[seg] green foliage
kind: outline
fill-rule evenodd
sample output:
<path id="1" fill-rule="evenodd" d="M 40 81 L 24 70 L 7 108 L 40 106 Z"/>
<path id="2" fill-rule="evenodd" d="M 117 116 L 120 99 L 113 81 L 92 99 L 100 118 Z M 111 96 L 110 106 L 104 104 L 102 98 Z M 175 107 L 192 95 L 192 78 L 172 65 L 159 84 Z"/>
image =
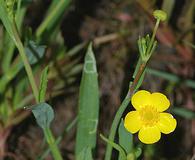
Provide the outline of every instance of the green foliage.
<path id="1" fill-rule="evenodd" d="M 171 109 L 171 112 L 174 114 L 187 119 L 195 119 L 195 112 L 185 108 L 175 107 Z"/>
<path id="2" fill-rule="evenodd" d="M 133 135 L 127 131 L 124 127 L 124 122 L 122 118 L 120 123 L 118 133 L 119 131 L 119 145 L 124 149 L 127 154 L 131 153 L 133 150 Z M 119 155 L 119 160 L 123 160 L 121 158 L 121 155 Z"/>
<path id="3" fill-rule="evenodd" d="M 144 69 L 142 74 L 137 83 L 135 87 L 135 91 L 137 91 L 141 86 L 145 76 L 146 71 L 144 70 L 146 69 Z M 133 76 L 134 79 L 137 74 L 141 65 L 142 65 L 142 61 L 140 57 L 138 61 L 139 62 L 137 62 L 135 70 Z"/>
<path id="4" fill-rule="evenodd" d="M 57 95 L 64 92 L 64 82 L 61 82 L 65 79 L 68 84 L 76 79 L 75 75 L 79 73 L 83 70 L 81 83 L 80 86 L 78 110 L 78 118 L 70 125 L 68 130 L 74 126 L 78 120 L 77 126 L 75 154 L 76 160 L 93 160 L 93 152 L 96 146 L 98 120 L 99 118 L 99 98 L 98 75 L 96 66 L 96 62 L 92 48 L 92 44 L 89 44 L 85 59 L 84 64 L 79 64 L 80 58 L 79 51 L 83 49 L 88 43 L 84 42 L 74 47 L 70 51 L 66 51 L 60 29 L 60 25 L 63 15 L 72 1 L 70 0 L 53 0 L 43 21 L 35 32 L 36 36 L 34 40 L 26 41 L 25 48 L 21 39 L 27 39 L 27 37 L 23 32 L 22 24 L 27 5 L 33 0 L 0 0 L 0 18 L 3 24 L 1 28 L 3 30 L 0 49 L 1 54 L 0 56 L 2 71 L 0 77 L 0 93 L 2 98 L 0 105 L 0 129 L 5 130 L 15 124 L 19 123 L 25 117 L 18 112 L 21 107 L 34 103 L 32 94 L 29 90 L 28 78 L 23 71 L 24 67 L 31 83 L 32 89 L 36 91 L 34 96 L 38 104 L 32 106 L 32 112 L 35 117 L 38 124 L 43 130 L 45 138 L 49 145 L 49 149 L 45 153 L 40 159 L 44 159 L 51 150 L 54 160 L 63 160 L 57 145 L 61 142 L 62 135 L 56 141 L 50 129 L 51 122 L 54 118 L 54 112 L 51 106 L 47 102 L 46 95 L 48 78 L 52 77 L 57 84 L 53 87 L 58 91 L 57 93 L 51 92 Z M 170 81 L 178 83 L 184 80 L 175 75 L 160 71 L 146 68 L 147 63 L 155 49 L 157 44 L 154 37 L 160 21 L 157 21 L 154 31 L 151 37 L 147 35 L 138 39 L 139 54 L 139 59 L 133 76 L 134 80 L 130 85 L 130 89 L 118 110 L 111 128 L 108 139 L 102 135 L 99 136 L 107 143 L 106 160 L 110 160 L 112 155 L 112 147 L 116 149 L 119 153 L 119 160 L 134 160 L 140 156 L 142 152 L 141 148 L 134 146 L 133 141 L 133 137 L 124 127 L 124 123 L 121 117 L 129 103 L 132 95 L 142 85 L 144 78 L 146 72 L 156 76 L 161 77 Z M 49 49 L 54 41 L 55 51 L 51 51 L 54 56 L 50 60 L 49 64 L 42 64 L 38 63 L 43 57 L 47 47 L 40 44 L 46 41 Z M 171 111 L 175 114 L 187 119 L 195 119 L 195 113 L 185 108 L 173 108 Z M 195 89 L 195 81 L 185 79 L 183 84 Z M 41 74 L 39 87 L 36 90 L 35 75 Z M 157 12 L 157 18 L 163 20 L 165 17 L 161 12 Z M 115 137 L 118 128 L 119 144 L 115 144 Z M 48 74 L 49 66 L 52 66 L 50 75 Z M 166 4 L 166 6 L 171 3 L 165 0 Z M 77 53 L 77 58 L 73 60 L 73 58 Z M 171 13 L 172 6 L 168 9 Z M 43 69 L 42 66 L 48 66 Z M 193 44 L 187 44 L 193 46 Z M 22 54 L 21 58 L 19 55 Z"/>
<path id="5" fill-rule="evenodd" d="M 46 46 L 40 45 L 38 45 L 34 42 L 30 40 L 25 48 L 27 57 L 28 57 L 29 62 L 31 65 L 35 64 L 43 57 L 45 52 Z"/>
<path id="6" fill-rule="evenodd" d="M 96 63 L 93 51 L 92 50 L 92 44 L 90 44 L 87 51 L 85 58 L 83 69 L 82 80 L 81 79 L 79 98 L 79 106 L 77 131 L 76 140 L 76 154 L 77 158 L 81 151 L 82 153 L 84 148 L 89 147 L 91 150 L 95 148 L 96 144 L 96 134 L 98 122 L 99 108 L 99 94 L 98 83 L 97 74 Z"/>
<path id="7" fill-rule="evenodd" d="M 54 0 L 51 5 L 51 6 L 48 11 L 47 15 L 45 19 L 38 28 L 36 32 L 37 39 L 38 38 L 42 37 L 40 36 L 44 36 L 44 37 L 51 33 L 51 30 L 54 30 L 55 27 L 58 26 L 58 25 L 62 18 L 62 16 L 64 12 L 67 8 L 71 1 L 72 0 L 65 0 L 57 1 L 59 0 Z"/>
<path id="8" fill-rule="evenodd" d="M 87 147 L 83 148 L 83 150 L 78 154 L 80 155 L 76 155 L 76 159 L 79 160 L 93 160 L 91 147 Z"/>
<path id="9" fill-rule="evenodd" d="M 140 157 L 142 153 L 142 149 L 139 147 L 138 147 L 134 150 L 134 154 L 136 158 L 139 158 Z"/>
<path id="10" fill-rule="evenodd" d="M 48 78 L 48 73 L 49 67 L 48 66 L 42 71 L 40 84 L 39 89 L 39 102 L 44 102 L 45 100 L 46 93 L 47 87 L 47 83 L 48 81 L 47 76 Z"/>
<path id="11" fill-rule="evenodd" d="M 146 71 L 148 73 L 155 76 L 165 79 L 169 81 L 176 82 L 174 83 L 178 83 L 183 82 L 181 83 L 191 88 L 195 88 L 195 81 L 188 79 L 184 79 L 184 80 L 177 76 L 173 74 L 165 72 L 150 68 L 147 68 Z"/>
<path id="12" fill-rule="evenodd" d="M 12 26 L 12 22 L 8 15 L 5 2 L 3 1 L 5 0 L 0 0 L 0 5 L 1 3 L 0 8 L 0 18 L 2 21 L 4 25 L 4 26 L 9 34 L 10 37 L 15 41 L 16 41 L 13 33 Z"/>
<path id="13" fill-rule="evenodd" d="M 42 129 L 49 128 L 51 123 L 54 118 L 54 112 L 52 108 L 49 104 L 45 103 L 40 103 L 36 105 L 35 104 L 32 108 L 32 111 L 36 120 L 38 124 Z"/>
<path id="14" fill-rule="evenodd" d="M 106 142 L 118 151 L 120 156 L 120 160 L 126 160 L 127 158 L 126 154 L 122 147 L 119 145 L 111 141 L 105 137 L 101 134 L 100 133 L 100 137 Z"/>

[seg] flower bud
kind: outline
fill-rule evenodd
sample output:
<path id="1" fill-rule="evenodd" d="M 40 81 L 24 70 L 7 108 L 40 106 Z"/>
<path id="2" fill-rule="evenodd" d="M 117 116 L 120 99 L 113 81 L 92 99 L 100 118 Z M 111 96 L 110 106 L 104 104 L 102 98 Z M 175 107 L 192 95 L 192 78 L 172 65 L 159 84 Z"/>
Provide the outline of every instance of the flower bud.
<path id="1" fill-rule="evenodd" d="M 166 11 L 165 13 L 163 10 L 156 10 L 153 12 L 153 16 L 157 19 L 162 20 L 160 21 L 165 21 L 167 17 Z"/>

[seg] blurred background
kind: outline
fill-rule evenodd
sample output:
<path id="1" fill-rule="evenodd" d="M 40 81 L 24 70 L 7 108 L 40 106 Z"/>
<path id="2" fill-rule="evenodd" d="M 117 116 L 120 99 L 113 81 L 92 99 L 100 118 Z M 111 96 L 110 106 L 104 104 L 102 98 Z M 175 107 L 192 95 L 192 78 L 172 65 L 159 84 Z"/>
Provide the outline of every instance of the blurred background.
<path id="1" fill-rule="evenodd" d="M 134 135 L 135 143 L 143 147 L 143 150 L 140 159 L 147 160 L 195 160 L 195 52 L 195 0 L 74 0 L 68 6 L 60 17 L 57 29 L 44 33 L 48 37 L 38 43 L 45 46 L 45 56 L 38 62 L 43 66 L 48 63 L 53 66 L 50 73 L 48 92 L 48 100 L 55 108 L 55 119 L 51 126 L 56 138 L 63 133 L 60 145 L 61 150 L 64 155 L 66 160 L 74 160 L 75 127 L 72 121 L 74 121 L 78 110 L 78 100 L 79 86 L 81 75 L 83 59 L 86 51 L 86 43 L 93 40 L 94 50 L 96 58 L 99 77 L 100 95 L 100 119 L 98 127 L 98 134 L 101 133 L 108 135 L 111 124 L 115 114 L 128 89 L 129 82 L 131 79 L 138 57 L 138 48 L 137 43 L 138 37 L 152 32 L 155 22 L 152 14 L 155 9 L 161 9 L 167 12 L 168 16 L 168 20 L 160 24 L 157 34 L 158 46 L 148 66 L 142 89 L 162 92 L 168 96 L 171 101 L 170 111 L 178 121 L 178 125 L 175 132 L 169 135 L 163 135 L 161 140 L 157 143 L 153 145 L 142 145 Z M 43 140 L 42 130 L 37 125 L 33 117 L 30 113 L 22 108 L 15 114 L 27 113 L 15 124 L 9 126 L 5 144 L 6 148 L 7 159 L 28 160 L 34 160 L 46 150 L 47 146 Z M 21 27 L 23 40 L 25 36 L 30 39 L 37 33 L 37 29 L 42 22 L 47 13 L 52 0 L 26 0 L 24 6 L 26 9 Z M 103 160 L 106 145 L 98 136 L 98 146 L 95 155 L 97 160 Z M 18 79 L 16 79 L 9 84 L 14 85 Z M 131 106 L 128 106 L 126 113 L 131 110 Z M 117 153 L 114 153 L 113 160 L 117 158 Z M 44 159 L 50 160 L 52 157 L 48 156 Z M 20 71 L 20 78 L 24 73 Z M 52 33 L 57 33 L 54 37 Z"/>

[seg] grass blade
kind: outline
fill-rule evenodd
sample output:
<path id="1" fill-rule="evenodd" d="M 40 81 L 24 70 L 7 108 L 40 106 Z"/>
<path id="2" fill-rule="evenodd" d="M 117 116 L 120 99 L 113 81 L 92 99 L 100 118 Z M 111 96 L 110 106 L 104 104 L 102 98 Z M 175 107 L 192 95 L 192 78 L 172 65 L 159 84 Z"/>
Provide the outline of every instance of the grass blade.
<path id="1" fill-rule="evenodd" d="M 195 88 L 195 81 L 188 79 L 183 79 L 173 74 L 162 71 L 157 70 L 155 69 L 147 68 L 146 71 L 148 73 L 155 76 L 160 77 L 169 81 L 176 82 L 174 83 L 178 83 L 183 82 L 181 83 L 191 88 Z"/>
<path id="2" fill-rule="evenodd" d="M 171 109 L 171 112 L 174 114 L 187 119 L 195 119 L 195 112 L 186 108 L 176 107 L 175 107 Z"/>
<path id="3" fill-rule="evenodd" d="M 48 13 L 46 18 L 45 19 L 38 28 L 36 32 L 36 35 L 39 39 L 44 33 L 46 34 L 50 34 L 50 32 L 56 25 L 57 27 L 57 25 L 62 18 L 62 16 L 64 12 L 68 6 L 70 4 L 71 0 L 64 0 L 56 1 L 58 0 L 52 2 L 54 3 L 51 5 L 51 7 L 53 9 L 49 9 L 50 12 Z"/>

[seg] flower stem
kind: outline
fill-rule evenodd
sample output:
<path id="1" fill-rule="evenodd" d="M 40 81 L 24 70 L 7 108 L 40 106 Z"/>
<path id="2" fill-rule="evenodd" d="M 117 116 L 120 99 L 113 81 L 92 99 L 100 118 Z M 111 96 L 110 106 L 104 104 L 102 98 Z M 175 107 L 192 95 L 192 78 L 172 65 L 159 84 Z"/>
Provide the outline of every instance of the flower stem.
<path id="1" fill-rule="evenodd" d="M 160 19 L 157 19 L 153 32 L 149 45 L 147 49 L 146 55 L 150 54 L 151 49 L 154 42 L 155 36 L 160 23 Z"/>
<path id="2" fill-rule="evenodd" d="M 32 69 L 27 58 L 24 47 L 19 36 L 19 35 L 15 21 L 13 21 L 12 29 L 14 34 L 15 40 L 16 40 L 15 43 L 19 51 L 21 57 L 24 64 L 25 69 L 27 73 L 30 83 L 32 88 L 33 94 L 37 103 L 39 103 L 38 97 L 39 95 L 38 88 L 35 81 L 33 74 Z M 44 129 L 44 134 L 46 138 L 47 142 L 48 143 L 53 156 L 55 160 L 63 160 L 63 159 L 58 148 L 56 142 L 55 144 L 55 139 L 50 129 L 51 128 L 48 128 Z"/>
<path id="3" fill-rule="evenodd" d="M 147 63 L 143 62 L 139 64 L 138 71 L 132 84 L 131 86 L 130 84 L 130 88 L 126 96 L 118 110 L 115 116 L 111 126 L 109 137 L 108 139 L 111 141 L 115 141 L 114 140 L 119 123 L 122 116 L 130 101 L 131 97 L 133 94 L 136 86 L 139 81 L 140 77 L 141 77 L 146 66 L 146 64 Z M 109 160 L 111 159 L 112 151 L 112 146 L 108 144 L 107 145 L 105 157 L 105 160 Z"/>
<path id="4" fill-rule="evenodd" d="M 44 130 L 44 134 L 46 138 L 47 143 L 48 143 L 53 156 L 55 160 L 63 160 L 63 159 L 57 146 L 56 142 L 52 133 L 50 129 L 51 128 L 45 128 Z"/>
<path id="5" fill-rule="evenodd" d="M 128 92 L 132 95 L 134 93 L 136 85 L 138 84 L 139 80 L 142 75 L 144 71 L 146 66 L 146 62 L 142 61 L 144 62 L 141 62 L 139 66 L 138 71 L 133 82 L 130 86 L 130 92 Z"/>
<path id="6" fill-rule="evenodd" d="M 127 96 L 126 96 L 118 110 L 114 118 L 110 131 L 109 137 L 108 139 L 113 142 L 115 137 L 118 126 L 119 123 L 123 113 L 128 105 L 130 101 L 129 92 L 128 92 Z M 107 143 L 106 153 L 105 156 L 105 160 L 109 160 L 111 159 L 112 149 L 113 147 L 109 144 Z"/>
<path id="7" fill-rule="evenodd" d="M 30 82 L 32 89 L 36 102 L 38 102 L 38 90 L 33 74 L 32 69 L 27 58 L 24 47 L 19 36 L 19 35 L 15 21 L 14 19 L 13 22 L 12 28 L 15 39 L 16 40 L 15 43 L 19 51 L 19 53 L 21 57 L 24 64 L 25 69 L 27 73 L 28 78 Z"/>

